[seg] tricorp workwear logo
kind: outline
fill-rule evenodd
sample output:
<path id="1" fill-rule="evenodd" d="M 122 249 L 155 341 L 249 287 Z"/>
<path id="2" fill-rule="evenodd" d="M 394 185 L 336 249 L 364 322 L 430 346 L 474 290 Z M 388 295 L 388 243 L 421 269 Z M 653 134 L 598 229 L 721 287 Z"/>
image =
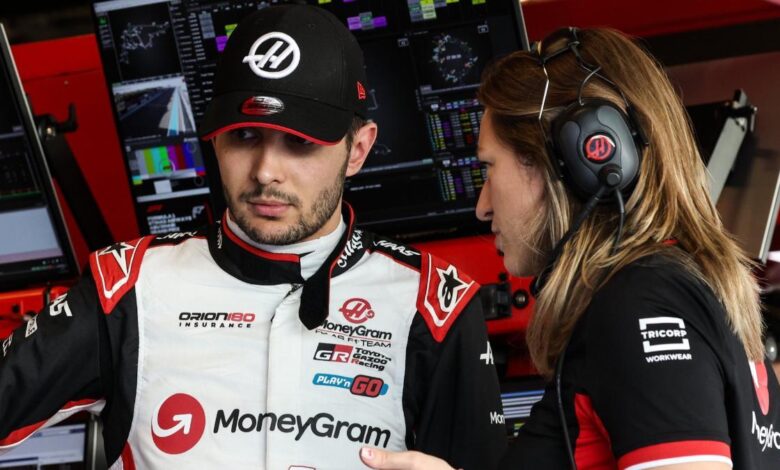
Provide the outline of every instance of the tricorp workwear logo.
<path id="1" fill-rule="evenodd" d="M 191 449 L 198 443 L 204 432 L 206 423 L 205 413 L 200 403 L 193 397 L 187 394 L 177 393 L 164 400 L 153 413 L 151 426 L 153 441 L 160 450 L 169 454 L 181 454 Z"/>

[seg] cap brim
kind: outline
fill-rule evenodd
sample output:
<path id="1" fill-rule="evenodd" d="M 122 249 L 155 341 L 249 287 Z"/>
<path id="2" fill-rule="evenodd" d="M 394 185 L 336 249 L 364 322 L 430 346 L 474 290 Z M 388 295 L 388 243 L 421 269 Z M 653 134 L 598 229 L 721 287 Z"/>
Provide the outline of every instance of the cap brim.
<path id="1" fill-rule="evenodd" d="M 296 135 L 320 145 L 336 145 L 346 135 L 353 117 L 352 112 L 319 102 L 290 95 L 274 94 L 268 95 L 282 101 L 284 108 L 281 112 L 265 115 L 251 115 L 241 112 L 245 100 L 261 94 L 248 92 L 233 92 L 214 97 L 207 108 L 199 130 L 201 139 L 208 140 L 224 132 L 241 127 L 263 127 L 278 130 Z"/>

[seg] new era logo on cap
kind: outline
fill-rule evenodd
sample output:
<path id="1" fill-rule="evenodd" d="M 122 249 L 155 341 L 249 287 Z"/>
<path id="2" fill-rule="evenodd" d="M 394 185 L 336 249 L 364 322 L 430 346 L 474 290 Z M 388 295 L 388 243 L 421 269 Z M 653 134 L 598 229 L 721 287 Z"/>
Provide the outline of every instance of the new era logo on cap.
<path id="1" fill-rule="evenodd" d="M 301 54 L 299 46 L 291 36 L 281 32 L 271 32 L 263 35 L 256 40 L 251 47 L 248 55 L 243 58 L 243 63 L 248 63 L 252 72 L 261 77 L 271 79 L 278 79 L 286 77 L 296 70 L 300 62 Z M 260 50 L 265 52 L 259 54 Z M 284 67 L 280 68 L 285 63 Z"/>

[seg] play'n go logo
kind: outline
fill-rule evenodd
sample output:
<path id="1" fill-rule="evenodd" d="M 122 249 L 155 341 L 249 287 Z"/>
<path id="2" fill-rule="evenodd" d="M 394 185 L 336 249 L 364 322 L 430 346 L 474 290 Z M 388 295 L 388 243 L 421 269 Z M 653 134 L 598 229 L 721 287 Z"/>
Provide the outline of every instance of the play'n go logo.
<path id="1" fill-rule="evenodd" d="M 191 449 L 198 443 L 204 432 L 206 422 L 204 410 L 200 403 L 193 397 L 187 394 L 177 393 L 164 400 L 155 410 L 152 419 L 151 428 L 153 440 L 156 446 L 162 451 L 169 454 L 181 454 Z"/>

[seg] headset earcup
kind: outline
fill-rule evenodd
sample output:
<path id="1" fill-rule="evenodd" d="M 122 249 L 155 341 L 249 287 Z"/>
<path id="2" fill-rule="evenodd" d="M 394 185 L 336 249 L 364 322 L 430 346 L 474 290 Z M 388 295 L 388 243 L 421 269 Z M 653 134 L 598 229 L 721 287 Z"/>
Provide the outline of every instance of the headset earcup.
<path id="1" fill-rule="evenodd" d="M 585 200 L 597 192 L 602 185 L 606 184 L 621 190 L 627 198 L 639 171 L 639 153 L 628 117 L 617 107 L 605 100 L 586 100 L 581 106 L 579 102 L 572 103 L 552 121 L 551 138 L 556 167 L 560 168 L 562 177 L 566 185 L 580 198 Z M 620 178 L 614 178 L 615 171 L 601 171 L 608 166 L 610 170 L 616 168 Z M 602 176 L 606 174 L 613 175 L 607 182 Z"/>

